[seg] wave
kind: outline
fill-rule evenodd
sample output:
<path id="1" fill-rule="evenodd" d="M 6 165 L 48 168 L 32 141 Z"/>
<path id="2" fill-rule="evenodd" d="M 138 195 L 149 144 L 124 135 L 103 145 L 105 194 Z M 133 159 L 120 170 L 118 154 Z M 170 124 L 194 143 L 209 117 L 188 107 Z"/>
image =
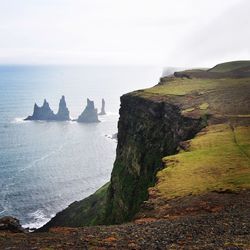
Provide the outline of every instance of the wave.
<path id="1" fill-rule="evenodd" d="M 13 121 L 10 122 L 13 123 L 22 123 L 29 122 L 24 120 L 26 118 L 24 117 L 16 117 L 16 119 L 15 117 Z"/>
<path id="2" fill-rule="evenodd" d="M 0 210 L 0 214 L 4 213 L 6 210 L 5 209 L 1 211 Z"/>
<path id="3" fill-rule="evenodd" d="M 31 230 L 36 228 L 36 229 L 42 226 L 48 222 L 54 215 L 54 214 L 49 215 L 51 216 L 46 216 L 42 210 L 40 209 L 39 209 L 34 212 L 28 214 L 29 217 L 32 222 L 21 225 L 25 228 L 27 228 L 31 229 Z"/>

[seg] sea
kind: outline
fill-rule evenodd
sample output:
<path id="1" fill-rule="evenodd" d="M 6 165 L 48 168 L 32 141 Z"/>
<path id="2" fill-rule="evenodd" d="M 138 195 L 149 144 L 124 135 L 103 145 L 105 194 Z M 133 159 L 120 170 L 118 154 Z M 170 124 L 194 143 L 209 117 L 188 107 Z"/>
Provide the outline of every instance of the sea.
<path id="1" fill-rule="evenodd" d="M 153 86 L 158 82 L 162 72 L 162 68 L 151 66 L 138 66 L 66 65 L 0 65 L 0 216 L 13 216 L 19 219 L 23 227 L 38 228 L 50 220 L 55 214 L 68 206 L 72 202 L 83 199 L 91 194 L 104 184 L 109 181 L 115 157 L 117 142 L 111 136 L 117 132 L 117 123 L 119 118 L 120 96 L 128 92 Z M 81 124 L 73 121 L 61 122 L 49 121 L 24 121 L 25 117 L 32 114 L 35 101 L 38 105 L 42 105 L 44 98 L 48 101 L 53 111 L 57 113 L 59 101 L 62 95 L 65 95 L 71 118 L 74 119 L 78 117 L 85 107 L 88 98 L 94 101 L 96 108 L 101 109 L 101 99 L 105 98 L 107 115 L 99 117 L 101 123 Z"/>

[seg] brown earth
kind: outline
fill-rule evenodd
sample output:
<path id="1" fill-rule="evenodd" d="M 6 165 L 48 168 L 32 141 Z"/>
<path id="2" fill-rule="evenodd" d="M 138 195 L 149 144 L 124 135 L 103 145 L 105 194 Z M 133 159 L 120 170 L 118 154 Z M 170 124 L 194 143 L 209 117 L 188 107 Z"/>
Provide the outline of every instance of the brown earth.
<path id="1" fill-rule="evenodd" d="M 134 222 L 122 225 L 73 228 L 52 228 L 48 233 L 20 233 L 0 232 L 0 249 L 41 249 L 45 250 L 58 249 L 162 249 L 224 249 L 229 250 L 250 249 L 250 191 L 245 190 L 238 193 L 229 193 L 225 192 L 221 193 L 214 192 L 198 196 L 189 196 L 166 201 L 154 197 L 143 205 L 141 211 Z"/>

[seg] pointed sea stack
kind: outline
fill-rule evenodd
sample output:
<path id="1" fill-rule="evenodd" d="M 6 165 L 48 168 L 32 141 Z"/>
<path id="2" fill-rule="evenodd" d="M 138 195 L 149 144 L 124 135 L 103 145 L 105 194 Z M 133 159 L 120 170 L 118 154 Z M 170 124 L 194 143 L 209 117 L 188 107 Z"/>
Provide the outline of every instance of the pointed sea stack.
<path id="1" fill-rule="evenodd" d="M 87 100 L 87 105 L 86 107 L 80 116 L 78 117 L 77 122 L 84 123 L 92 123 L 99 122 L 98 117 L 97 110 L 94 106 L 94 101 L 92 101 L 88 99 Z"/>
<path id="2" fill-rule="evenodd" d="M 44 98 L 44 102 L 42 106 L 40 108 L 35 102 L 33 114 L 32 116 L 28 116 L 25 120 L 55 120 L 56 116 L 55 115 L 51 109 L 48 102 Z"/>
<path id="3" fill-rule="evenodd" d="M 102 103 L 101 112 L 97 115 L 106 115 L 105 108 L 105 101 L 106 100 L 102 99 Z"/>
<path id="4" fill-rule="evenodd" d="M 66 121 L 70 120 L 69 113 L 69 111 L 66 104 L 65 98 L 63 95 L 62 98 L 60 100 L 58 112 L 56 115 L 56 120 L 61 121 Z"/>

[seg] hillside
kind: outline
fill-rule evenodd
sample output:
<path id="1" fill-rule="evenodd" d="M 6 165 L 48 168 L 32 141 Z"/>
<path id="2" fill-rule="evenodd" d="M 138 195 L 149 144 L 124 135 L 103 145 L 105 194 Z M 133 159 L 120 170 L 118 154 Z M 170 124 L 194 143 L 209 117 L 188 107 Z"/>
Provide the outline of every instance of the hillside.
<path id="1" fill-rule="evenodd" d="M 36 242 L 38 246 L 55 247 L 61 237 L 65 238 L 61 247 L 66 249 L 66 238 L 73 244 L 73 241 L 81 246 L 127 249 L 163 249 L 167 246 L 174 249 L 186 246 L 196 249 L 232 249 L 248 249 L 250 245 L 250 222 L 248 214 L 250 213 L 250 126 L 250 71 L 246 61 L 220 64 L 209 70 L 188 70 L 176 73 L 172 76 L 161 78 L 160 82 L 154 87 L 129 93 L 121 97 L 120 117 L 118 127 L 118 142 L 116 158 L 110 182 L 90 197 L 74 203 L 58 214 L 39 231 L 51 231 L 47 233 L 37 233 L 25 237 L 25 242 Z M 91 225 L 120 224 L 129 221 L 131 223 L 115 226 L 84 227 L 79 229 L 64 229 L 60 227 L 79 227 Z M 11 246 L 10 236 L 0 236 L 0 243 Z M 13 237 L 13 244 L 19 244 L 25 236 Z M 51 245 L 47 239 L 53 239 Z"/>
<path id="2" fill-rule="evenodd" d="M 231 61 L 233 62 L 228 62 L 219 64 L 209 70 L 211 72 L 228 72 L 233 70 L 237 70 L 245 68 L 250 67 L 250 61 Z"/>

